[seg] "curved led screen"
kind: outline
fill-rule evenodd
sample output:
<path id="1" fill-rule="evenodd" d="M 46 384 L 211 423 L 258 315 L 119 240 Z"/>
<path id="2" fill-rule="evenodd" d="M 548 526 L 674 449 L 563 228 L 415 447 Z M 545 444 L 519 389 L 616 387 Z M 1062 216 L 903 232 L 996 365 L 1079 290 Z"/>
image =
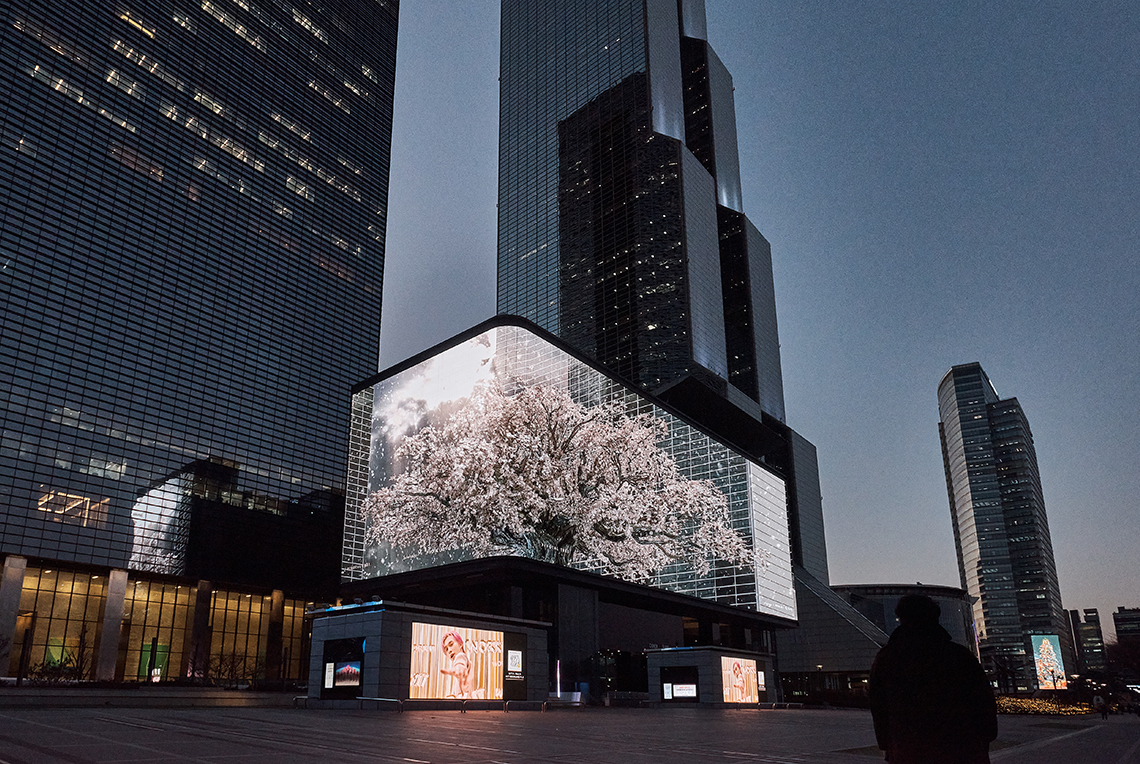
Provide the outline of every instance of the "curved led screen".
<path id="1" fill-rule="evenodd" d="M 530 557 L 795 619 L 784 484 L 781 478 L 619 382 L 522 327 L 506 325 L 489 329 L 362 389 L 354 397 L 343 573 L 349 579 L 362 579 L 480 557 L 506 554 Z"/>

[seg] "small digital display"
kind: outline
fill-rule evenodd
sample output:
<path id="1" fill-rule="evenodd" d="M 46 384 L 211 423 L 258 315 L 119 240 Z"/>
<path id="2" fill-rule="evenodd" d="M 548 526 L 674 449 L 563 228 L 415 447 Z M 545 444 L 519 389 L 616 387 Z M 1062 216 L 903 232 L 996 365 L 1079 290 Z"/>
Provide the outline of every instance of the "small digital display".
<path id="1" fill-rule="evenodd" d="M 721 656 L 723 702 L 728 703 L 759 703 L 757 665 L 755 660 L 751 659 Z"/>
<path id="2" fill-rule="evenodd" d="M 322 661 L 323 672 L 321 698 L 354 698 L 361 694 L 363 686 L 363 674 L 362 670 L 365 648 L 365 638 L 350 638 L 324 641 Z"/>
<path id="3" fill-rule="evenodd" d="M 700 702 L 698 685 L 700 680 L 700 671 L 696 665 L 687 666 L 662 666 L 660 670 L 660 677 L 663 701 L 682 702 Z"/>
<path id="4" fill-rule="evenodd" d="M 361 671 L 360 662 L 356 661 L 349 662 L 338 662 L 334 664 L 334 686 L 339 687 L 358 687 L 361 683 Z"/>

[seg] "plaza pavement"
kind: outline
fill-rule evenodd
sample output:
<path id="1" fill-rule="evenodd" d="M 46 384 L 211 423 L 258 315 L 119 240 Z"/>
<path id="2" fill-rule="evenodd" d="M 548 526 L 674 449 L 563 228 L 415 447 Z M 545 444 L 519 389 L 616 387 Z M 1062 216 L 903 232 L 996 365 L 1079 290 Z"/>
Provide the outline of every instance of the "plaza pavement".
<path id="1" fill-rule="evenodd" d="M 757 710 L 586 708 L 539 711 L 406 711 L 309 710 L 288 708 L 43 708 L 0 707 L 0 764 L 147 764 L 151 762 L 209 762 L 213 764 L 355 764 L 364 762 L 412 764 L 522 764 L 704 764 L 714 762 L 769 764 L 868 764 L 883 760 L 875 745 L 868 712 L 857 710 Z M 1000 717 L 999 741 L 991 748 L 994 764 L 1140 764 L 1140 720 L 1136 717 Z"/>

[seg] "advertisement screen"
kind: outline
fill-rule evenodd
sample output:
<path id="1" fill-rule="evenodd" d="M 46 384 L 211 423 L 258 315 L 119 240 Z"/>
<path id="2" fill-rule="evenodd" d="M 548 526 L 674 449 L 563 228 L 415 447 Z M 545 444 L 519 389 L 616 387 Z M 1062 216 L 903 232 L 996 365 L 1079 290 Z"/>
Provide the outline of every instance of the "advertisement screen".
<path id="1" fill-rule="evenodd" d="M 333 665 L 333 686 L 340 687 L 358 687 L 361 683 L 361 670 L 359 661 L 352 661 L 350 662 L 338 662 Z"/>
<path id="2" fill-rule="evenodd" d="M 727 703 L 759 703 L 757 680 L 757 665 L 755 660 L 749 659 L 721 656 L 723 701 Z"/>
<path id="3" fill-rule="evenodd" d="M 351 578 L 370 578 L 485 557 L 524 556 L 795 619 L 795 600 L 787 538 L 786 488 L 782 478 L 522 327 L 503 326 L 491 329 L 380 380 L 353 395 L 352 501 L 348 512 L 344 575 Z M 559 497 L 534 514 L 528 502 L 535 496 Z M 582 479 L 565 480 L 579 471 L 579 462 L 606 466 L 581 472 Z M 621 526 L 630 533 L 605 533 L 603 529 Z M 677 507 L 669 512 L 657 511 L 667 501 Z M 730 580 L 732 595 L 721 593 Z"/>
<path id="4" fill-rule="evenodd" d="M 504 636 L 502 632 L 423 623 L 412 623 L 412 638 L 409 699 L 472 699 L 503 700 Z"/>
<path id="5" fill-rule="evenodd" d="M 322 663 L 323 667 L 321 693 L 321 698 L 354 698 L 361 694 L 362 682 L 362 665 L 365 648 L 365 638 L 348 638 L 324 641 Z"/>
<path id="6" fill-rule="evenodd" d="M 1067 681 L 1061 653 L 1059 640 L 1057 635 L 1033 635 L 1031 638 L 1038 685 L 1040 689 L 1067 689 Z"/>

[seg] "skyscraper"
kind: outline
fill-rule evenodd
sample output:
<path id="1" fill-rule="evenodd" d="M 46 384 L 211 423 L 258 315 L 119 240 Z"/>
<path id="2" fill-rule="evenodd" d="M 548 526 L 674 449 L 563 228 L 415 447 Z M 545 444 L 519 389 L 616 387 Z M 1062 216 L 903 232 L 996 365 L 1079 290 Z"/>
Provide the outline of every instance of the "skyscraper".
<path id="1" fill-rule="evenodd" d="M 1118 644 L 1140 644 L 1140 608 L 1128 608 L 1120 605 L 1113 615 L 1114 626 Z"/>
<path id="2" fill-rule="evenodd" d="M 641 387 L 657 393 L 691 379 L 740 404 L 783 420 L 784 412 L 769 245 L 742 212 L 732 79 L 706 40 L 703 2 L 663 0 L 506 0 L 502 12 L 498 312 L 526 316 Z"/>
<path id="3" fill-rule="evenodd" d="M 975 599 L 973 607 L 981 659 L 997 677 L 1015 679 L 1019 687 L 1033 688 L 1031 639 L 1035 635 L 1057 635 L 1067 670 L 1073 666 L 1069 625 L 1062 604 L 1033 440 L 1027 418 L 1016 398 L 1001 399 L 979 363 L 954 366 L 938 384 L 939 430 L 962 587 Z"/>
<path id="4" fill-rule="evenodd" d="M 1084 609 L 1084 621 L 1079 610 L 1070 610 L 1069 613 L 1074 641 L 1074 648 L 1078 661 L 1078 669 L 1083 674 L 1094 672 L 1105 672 L 1107 664 L 1104 641 L 1098 611 L 1094 609 Z"/>
<path id="5" fill-rule="evenodd" d="M 498 262 L 498 312 L 527 317 L 622 378 L 655 395 L 744 452 L 777 469 L 788 480 L 794 559 L 827 581 L 815 447 L 786 427 L 770 246 L 742 210 L 732 78 L 707 41 L 703 0 L 505 0 L 502 5 Z M 802 543 L 797 530 L 802 524 L 809 537 Z"/>
<path id="6" fill-rule="evenodd" d="M 348 422 L 345 403 L 351 384 L 372 371 L 378 344 L 398 0 L 330 0 L 318 4 L 273 0 L 137 0 L 108 4 L 48 0 L 4 6 L 0 36 L 0 82 L 5 104 L 0 136 L 0 337 L 3 441 L 0 450 L 0 551 L 7 556 L 0 605 L 0 638 L 14 633 L 12 623 L 33 611 L 16 604 L 24 573 L 39 576 L 44 561 L 84 566 L 94 582 L 117 570 L 105 593 L 111 603 L 138 572 L 211 577 L 209 543 L 236 544 L 234 535 L 199 527 L 203 521 L 246 513 L 299 530 L 316 516 L 336 528 L 338 495 L 343 493 Z M 31 645 L 47 656 L 56 637 L 40 619 Z M 244 550 L 228 548 L 229 560 L 240 560 Z"/>

